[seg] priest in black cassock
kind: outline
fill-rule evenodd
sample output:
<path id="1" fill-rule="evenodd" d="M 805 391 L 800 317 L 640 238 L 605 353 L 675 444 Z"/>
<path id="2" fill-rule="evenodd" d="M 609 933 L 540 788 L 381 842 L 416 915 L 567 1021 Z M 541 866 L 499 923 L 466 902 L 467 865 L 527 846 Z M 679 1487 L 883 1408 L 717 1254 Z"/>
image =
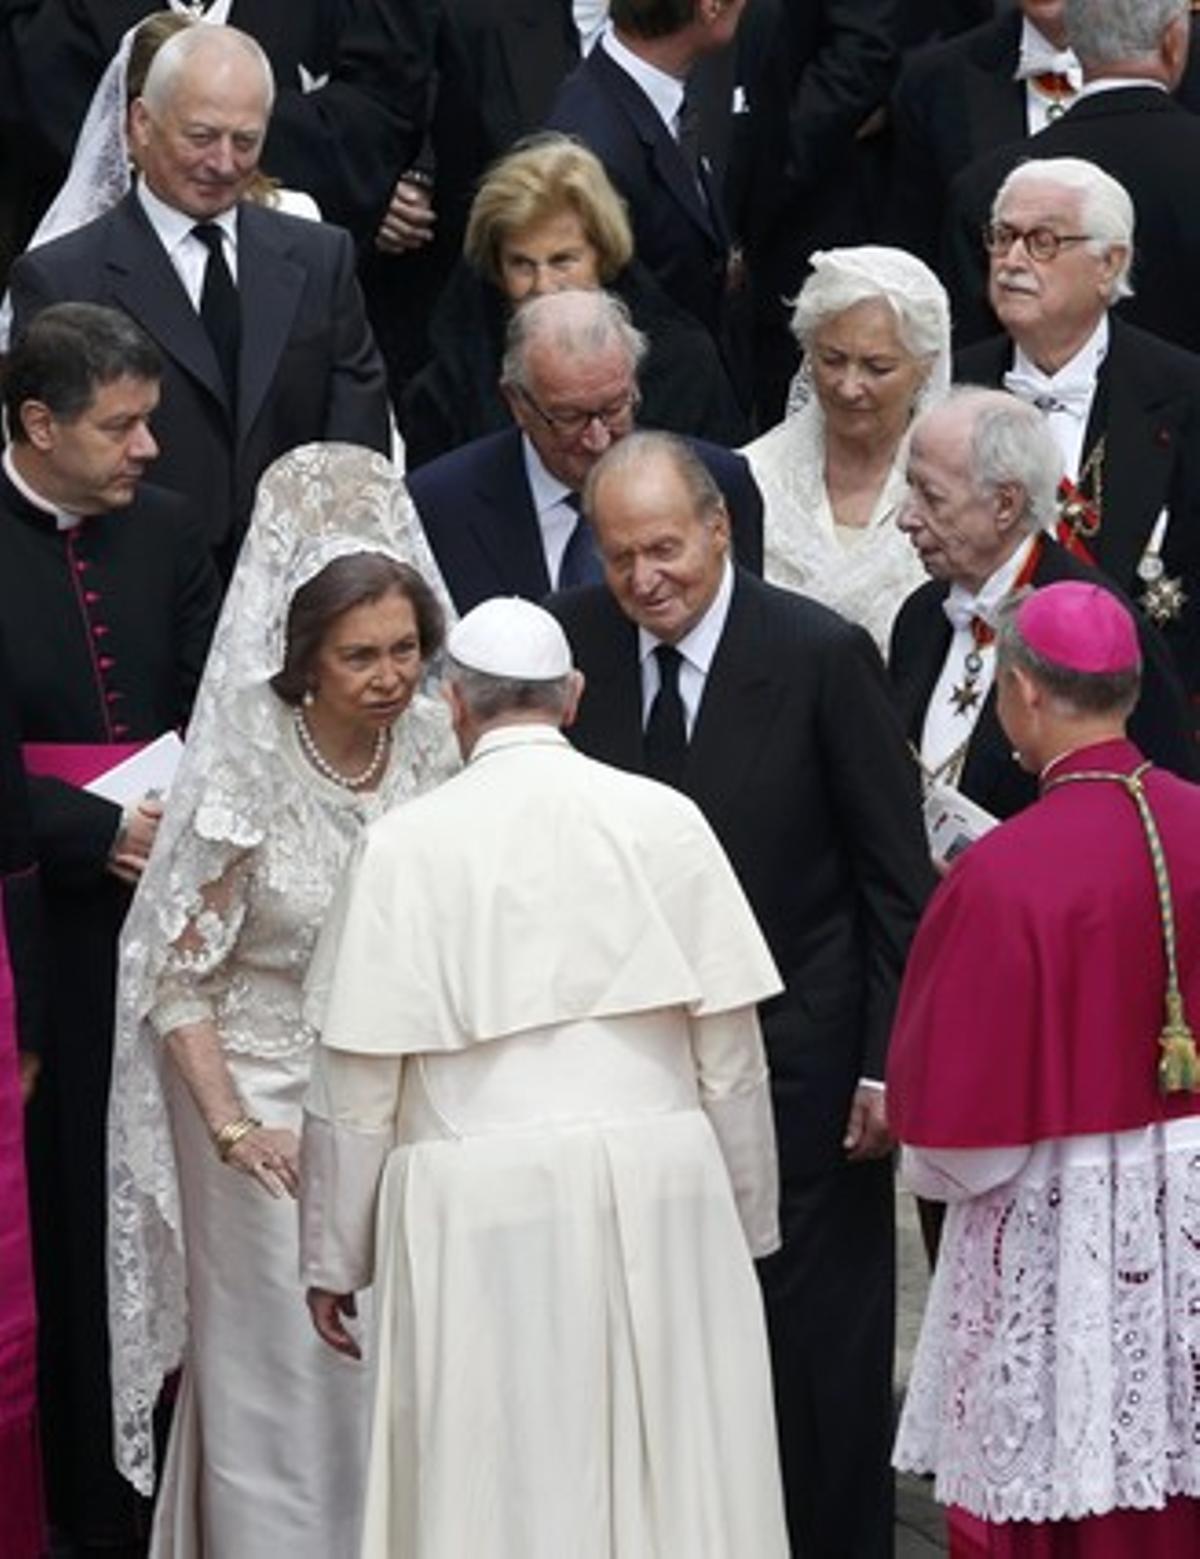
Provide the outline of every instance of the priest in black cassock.
<path id="1" fill-rule="evenodd" d="M 8 358 L 3 399 L 10 440 L 0 473 L 0 611 L 26 764 L 54 970 L 40 1078 L 27 1123 L 40 1329 L 40 1395 L 47 1488 L 52 1523 L 80 1552 L 136 1553 L 147 1515 L 112 1465 L 105 1300 L 105 1132 L 117 934 L 157 825 L 159 805 L 151 795 L 124 809 L 82 787 L 138 746 L 185 722 L 218 607 L 219 589 L 203 529 L 177 497 L 140 482 L 157 449 L 147 422 L 159 398 L 158 351 L 125 315 L 89 304 L 60 304 L 43 311 Z"/>

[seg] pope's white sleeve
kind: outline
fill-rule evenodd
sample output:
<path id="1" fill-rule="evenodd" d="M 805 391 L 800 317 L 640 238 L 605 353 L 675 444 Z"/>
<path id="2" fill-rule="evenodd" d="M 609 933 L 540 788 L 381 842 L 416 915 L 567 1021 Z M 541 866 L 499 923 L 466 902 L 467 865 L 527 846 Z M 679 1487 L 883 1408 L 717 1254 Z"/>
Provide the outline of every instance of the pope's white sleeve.
<path id="1" fill-rule="evenodd" d="M 399 1100 L 403 1061 L 399 1055 L 366 1056 L 337 1051 L 317 1045 L 305 1109 L 301 1144 L 300 1241 L 301 1278 L 305 1287 L 318 1287 L 337 1293 L 353 1292 L 370 1285 L 374 1271 L 374 1221 L 380 1175 L 394 1141 L 394 1120 Z"/>
<path id="2" fill-rule="evenodd" d="M 752 1256 L 758 1258 L 779 1248 L 778 1201 L 778 1166 L 768 1070 L 755 1007 L 748 1007 L 690 1019 L 691 1040 L 701 1103 L 717 1139 L 733 1189 L 735 1202 Z"/>
<path id="3" fill-rule="evenodd" d="M 900 1178 L 907 1188 L 927 1200 L 954 1202 L 966 1200 L 994 1189 L 1015 1178 L 1027 1163 L 1031 1151 L 1029 1147 L 970 1149 L 921 1149 L 905 1145 L 901 1149 Z"/>

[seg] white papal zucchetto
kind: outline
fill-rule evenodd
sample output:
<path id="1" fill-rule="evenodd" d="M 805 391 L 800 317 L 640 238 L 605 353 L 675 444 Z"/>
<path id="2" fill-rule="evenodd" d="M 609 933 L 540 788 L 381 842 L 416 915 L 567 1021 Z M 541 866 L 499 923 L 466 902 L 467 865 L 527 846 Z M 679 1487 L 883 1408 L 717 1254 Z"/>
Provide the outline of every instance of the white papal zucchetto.
<path id="1" fill-rule="evenodd" d="M 566 676 L 572 669 L 571 651 L 561 626 L 549 612 L 529 601 L 516 596 L 491 598 L 472 609 L 451 629 L 447 641 L 448 654 L 458 665 L 496 677 L 520 681 L 552 681 Z"/>

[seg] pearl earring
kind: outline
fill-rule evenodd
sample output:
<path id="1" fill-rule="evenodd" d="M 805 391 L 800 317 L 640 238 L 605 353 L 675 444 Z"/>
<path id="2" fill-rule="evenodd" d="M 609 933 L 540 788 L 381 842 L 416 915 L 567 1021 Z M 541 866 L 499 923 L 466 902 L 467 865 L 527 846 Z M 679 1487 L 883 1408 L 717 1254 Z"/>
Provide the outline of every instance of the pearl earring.
<path id="1" fill-rule="evenodd" d="M 305 708 L 311 708 L 315 701 L 315 694 L 312 688 L 308 686 L 303 693 L 302 702 Z"/>

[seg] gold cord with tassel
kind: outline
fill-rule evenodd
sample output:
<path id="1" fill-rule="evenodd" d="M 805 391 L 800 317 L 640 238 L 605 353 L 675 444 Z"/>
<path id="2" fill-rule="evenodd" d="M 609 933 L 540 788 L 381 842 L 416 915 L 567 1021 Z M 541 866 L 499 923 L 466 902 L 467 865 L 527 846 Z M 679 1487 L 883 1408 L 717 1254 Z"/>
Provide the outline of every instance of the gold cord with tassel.
<path id="1" fill-rule="evenodd" d="M 1159 1037 L 1161 1053 L 1157 1068 L 1159 1089 L 1163 1094 L 1200 1091 L 1200 1062 L 1193 1033 L 1188 1023 L 1178 973 L 1175 915 L 1168 868 L 1159 830 L 1146 796 L 1142 778 L 1151 765 L 1145 761 L 1130 775 L 1109 771 L 1092 771 L 1069 774 L 1049 781 L 1043 786 L 1043 792 L 1071 783 L 1103 781 L 1119 784 L 1135 803 L 1142 823 L 1151 859 L 1159 905 L 1167 967 L 1167 986 L 1165 994 L 1165 1022 Z"/>

